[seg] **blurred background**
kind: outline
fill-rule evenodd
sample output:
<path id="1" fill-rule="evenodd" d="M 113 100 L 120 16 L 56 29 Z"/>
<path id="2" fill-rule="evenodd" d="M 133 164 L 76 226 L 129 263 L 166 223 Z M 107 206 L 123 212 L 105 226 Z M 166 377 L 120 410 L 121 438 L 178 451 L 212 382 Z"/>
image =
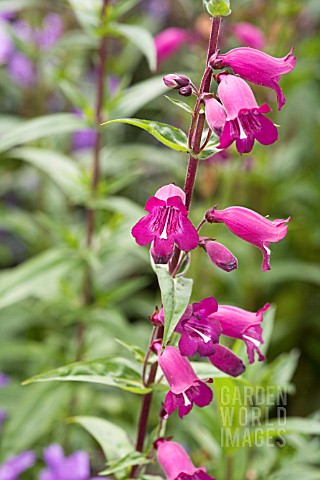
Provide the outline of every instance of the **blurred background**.
<path id="1" fill-rule="evenodd" d="M 190 76 L 196 86 L 201 81 L 211 21 L 198 0 L 133 0 L 109 1 L 104 31 L 99 20 L 101 1 L 0 0 L 0 174 L 0 359 L 1 461 L 25 450 L 34 449 L 39 461 L 23 478 L 36 478 L 43 465 L 41 458 L 43 447 L 59 442 L 68 454 L 80 448 L 89 452 L 94 473 L 103 470 L 104 458 L 96 443 L 80 426 L 66 423 L 66 419 L 75 415 L 91 415 L 115 421 L 134 437 L 140 396 L 100 385 L 77 383 L 49 383 L 20 386 L 26 378 L 75 361 L 132 353 L 115 339 L 146 349 L 151 328 L 148 318 L 160 301 L 156 278 L 149 264 L 148 248 L 137 247 L 129 231 L 142 214 L 144 203 L 160 186 L 173 181 L 182 188 L 188 156 L 168 149 L 144 132 L 131 126 L 115 125 L 97 128 L 96 108 L 101 54 L 101 35 L 106 33 L 106 64 L 101 119 L 105 121 L 121 117 L 150 118 L 188 131 L 190 115 L 165 98 L 164 94 L 193 106 L 194 98 L 183 98 L 163 86 L 162 75 L 177 72 Z M 291 386 L 286 414 L 316 420 L 319 406 L 320 248 L 320 142 L 319 49 L 320 3 L 316 0 L 233 0 L 231 16 L 224 18 L 219 46 L 222 51 L 239 46 L 251 46 L 281 58 L 294 46 L 297 63 L 295 70 L 279 81 L 288 101 L 279 113 L 274 92 L 251 84 L 259 104 L 266 102 L 273 108 L 270 117 L 279 127 L 279 142 L 266 148 L 256 143 L 252 153 L 240 157 L 232 146 L 228 151 L 201 162 L 191 213 L 194 225 L 200 222 L 206 209 L 218 204 L 221 209 L 235 204 L 251 208 L 272 219 L 292 217 L 286 239 L 272 247 L 271 271 L 261 273 L 261 252 L 228 233 L 221 225 L 204 227 L 203 234 L 217 238 L 235 253 L 239 261 L 239 270 L 229 273 L 214 268 L 202 250 L 193 253 L 189 276 L 194 277 L 193 302 L 213 294 L 221 304 L 232 304 L 255 312 L 267 302 L 274 304 L 275 320 L 266 360 L 271 368 L 256 375 L 283 373 L 282 382 Z M 288 448 L 275 450 L 264 465 L 258 453 L 246 455 L 245 474 L 234 474 L 227 479 L 294 479 L 288 465 L 298 471 L 303 464 L 304 479 L 319 479 L 317 439 L 308 428 L 292 435 Z M 199 463 L 207 465 L 211 473 L 227 480 L 217 438 L 217 427 L 206 409 L 179 424 L 174 420 L 169 424 L 169 435 L 176 430 Z M 93 188 L 92 177 L 95 152 L 99 151 L 100 177 Z M 88 216 L 94 219 L 94 229 L 88 242 Z M 155 400 L 160 407 L 163 392 Z"/>

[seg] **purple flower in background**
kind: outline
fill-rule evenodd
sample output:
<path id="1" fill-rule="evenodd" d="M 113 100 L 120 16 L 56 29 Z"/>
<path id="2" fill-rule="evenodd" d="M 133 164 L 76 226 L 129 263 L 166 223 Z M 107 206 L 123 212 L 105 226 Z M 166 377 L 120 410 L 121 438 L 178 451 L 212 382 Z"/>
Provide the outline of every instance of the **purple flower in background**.
<path id="1" fill-rule="evenodd" d="M 290 221 L 290 216 L 286 220 L 278 219 L 271 221 L 257 213 L 247 208 L 234 206 L 221 210 L 213 208 L 206 212 L 206 218 L 209 223 L 224 223 L 231 232 L 240 238 L 252 244 L 257 247 L 262 251 L 263 255 L 262 271 L 270 270 L 270 258 L 271 252 L 269 248 L 270 243 L 279 242 L 286 236 L 288 229 L 286 223 Z"/>
<path id="2" fill-rule="evenodd" d="M 3 64 L 7 63 L 13 50 L 13 44 L 11 39 L 7 32 L 6 33 L 4 22 L 0 21 L 0 65 Z"/>
<path id="3" fill-rule="evenodd" d="M 35 454 L 31 451 L 26 451 L 12 457 L 0 466 L 0 480 L 18 480 L 19 475 L 32 466 L 35 462 Z"/>
<path id="4" fill-rule="evenodd" d="M 190 32 L 184 29 L 178 28 L 167 28 L 156 35 L 154 39 L 155 44 L 156 48 L 158 65 L 159 65 L 169 57 L 175 53 L 182 45 L 186 43 L 190 40 L 191 36 Z"/>
<path id="5" fill-rule="evenodd" d="M 252 150 L 255 139 L 264 145 L 269 145 L 275 142 L 278 137 L 277 129 L 270 119 L 263 115 L 271 110 L 267 103 L 259 107 L 258 106 L 252 91 L 245 81 L 238 77 L 231 75 L 221 75 L 222 79 L 218 87 L 218 93 L 226 112 L 227 116 L 226 121 L 221 134 L 219 148 L 223 149 L 229 147 L 235 140 L 237 149 L 240 154 L 248 153 Z"/>
<path id="6" fill-rule="evenodd" d="M 46 50 L 53 46 L 60 37 L 62 33 L 63 29 L 63 23 L 61 17 L 56 13 L 50 13 L 43 19 L 43 24 L 41 29 L 34 32 L 34 38 L 36 42 L 40 49 Z"/>
<path id="7" fill-rule="evenodd" d="M 132 234 L 136 241 L 141 246 L 145 246 L 152 242 L 151 253 L 155 263 L 160 263 L 164 264 L 169 261 L 173 253 L 175 242 L 182 251 L 189 251 L 197 247 L 199 237 L 195 228 L 187 217 L 188 213 L 185 204 L 185 194 L 180 188 L 172 184 L 160 188 L 156 193 L 154 197 L 149 198 L 144 209 L 150 213 L 139 220 L 132 229 Z"/>
<path id="8" fill-rule="evenodd" d="M 215 480 L 205 473 L 205 468 L 203 467 L 198 468 L 194 466 L 191 460 L 181 445 L 165 438 L 160 438 L 155 443 L 155 447 L 157 450 L 157 459 L 166 476 L 166 480 Z"/>
<path id="9" fill-rule="evenodd" d="M 169 346 L 166 347 L 161 355 L 161 343 L 155 343 L 153 348 L 158 354 L 158 359 L 159 365 L 163 372 L 169 384 L 170 390 L 165 397 L 164 407 L 166 414 L 166 418 L 170 416 L 178 408 L 180 418 L 188 414 L 192 408 L 194 403 L 200 407 L 205 407 L 211 403 L 213 396 L 211 389 L 201 380 L 197 376 L 187 358 L 183 357 L 177 348 Z M 210 378 L 207 382 L 213 382 Z"/>
<path id="10" fill-rule="evenodd" d="M 218 303 L 214 297 L 209 297 L 202 300 L 198 303 L 194 303 L 188 306 L 186 312 L 184 313 L 175 330 L 176 332 L 181 333 L 181 337 L 179 341 L 179 347 L 180 353 L 184 356 L 193 356 L 198 352 L 200 356 L 209 356 L 214 352 L 215 344 L 218 342 L 221 331 L 219 323 L 212 320 L 209 316 L 218 310 Z"/>
<path id="11" fill-rule="evenodd" d="M 265 306 L 256 312 L 251 312 L 237 307 L 224 305 L 219 305 L 218 311 L 211 315 L 211 318 L 219 322 L 222 330 L 222 334 L 230 337 L 243 340 L 246 345 L 250 365 L 254 362 L 254 352 L 256 351 L 260 361 L 264 360 L 264 357 L 259 348 L 260 345 L 264 343 L 262 337 L 262 329 L 261 324 L 263 320 L 263 314 L 270 308 L 270 304 L 266 304 Z M 214 363 L 214 355 L 213 357 L 211 361 Z"/>
<path id="12" fill-rule="evenodd" d="M 230 272 L 238 267 L 238 262 L 236 257 L 232 253 L 232 252 L 223 245 L 215 241 L 208 238 L 202 237 L 200 240 L 199 244 L 207 253 L 211 261 L 218 267 L 226 272 Z"/>
<path id="13" fill-rule="evenodd" d="M 90 468 L 89 457 L 87 453 L 83 451 L 78 451 L 67 457 L 65 457 L 62 447 L 56 443 L 47 447 L 44 451 L 44 459 L 47 465 L 47 468 L 41 471 L 39 476 L 39 480 L 90 480 Z M 96 478 L 91 478 L 91 480 L 96 480 Z"/>
<path id="14" fill-rule="evenodd" d="M 233 32 L 235 36 L 242 45 L 256 49 L 260 50 L 264 48 L 265 44 L 265 37 L 263 32 L 259 28 L 254 25 L 250 23 L 244 22 L 240 22 L 233 25 Z"/>
<path id="15" fill-rule="evenodd" d="M 231 376 L 236 377 L 242 374 L 245 370 L 245 366 L 242 360 L 229 349 L 223 345 L 216 344 L 214 354 L 208 357 L 211 363 L 220 370 Z"/>
<path id="16" fill-rule="evenodd" d="M 8 375 L 4 374 L 5 373 L 0 372 L 0 388 L 7 386 L 10 380 Z"/>
<path id="17" fill-rule="evenodd" d="M 35 84 L 36 80 L 36 73 L 35 68 L 31 60 L 22 53 L 17 51 L 12 55 L 9 61 L 8 66 L 8 70 L 9 74 L 14 81 L 19 85 L 25 87 L 29 87 Z"/>
<path id="18" fill-rule="evenodd" d="M 243 79 L 259 85 L 265 86 L 274 89 L 277 95 L 279 109 L 280 111 L 286 101 L 285 97 L 279 85 L 280 76 L 284 74 L 288 73 L 294 69 L 296 62 L 296 58 L 293 54 L 293 48 L 284 58 L 276 58 L 258 50 L 247 47 L 240 47 L 229 51 L 225 54 L 214 54 L 210 62 L 213 68 L 231 67 L 235 74 L 240 75 Z"/>

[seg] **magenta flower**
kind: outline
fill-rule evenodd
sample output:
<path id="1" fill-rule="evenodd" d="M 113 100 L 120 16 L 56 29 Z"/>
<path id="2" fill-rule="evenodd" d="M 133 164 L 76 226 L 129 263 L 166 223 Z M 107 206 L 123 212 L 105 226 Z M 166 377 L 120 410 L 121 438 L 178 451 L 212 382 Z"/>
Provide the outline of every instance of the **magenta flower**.
<path id="1" fill-rule="evenodd" d="M 235 36 L 243 46 L 250 47 L 257 49 L 261 49 L 264 48 L 265 42 L 265 37 L 263 33 L 259 28 L 254 25 L 250 23 L 244 22 L 238 22 L 233 27 L 233 32 Z"/>
<path id="2" fill-rule="evenodd" d="M 166 476 L 166 480 L 214 480 L 211 476 L 207 475 L 204 467 L 197 468 L 193 464 L 186 452 L 180 444 L 164 438 L 160 438 L 155 443 L 155 447 L 157 450 L 157 459 Z"/>
<path id="3" fill-rule="evenodd" d="M 209 95 L 205 95 L 203 99 L 205 103 L 205 113 L 207 122 L 211 129 L 216 135 L 220 136 L 222 132 L 225 125 L 227 119 L 227 115 L 225 110 L 223 106 L 215 99 Z"/>
<path id="4" fill-rule="evenodd" d="M 175 53 L 182 45 L 188 42 L 191 36 L 189 31 L 179 28 L 167 28 L 156 35 L 154 39 L 155 44 L 156 48 L 158 65 L 159 65 L 169 57 Z"/>
<path id="5" fill-rule="evenodd" d="M 214 354 L 208 357 L 211 363 L 220 370 L 226 373 L 231 376 L 236 377 L 242 374 L 245 370 L 245 366 L 242 360 L 229 349 L 223 345 L 216 344 Z"/>
<path id="6" fill-rule="evenodd" d="M 138 244 L 144 246 L 152 242 L 151 253 L 155 263 L 160 263 L 164 264 L 169 261 L 173 253 L 175 242 L 181 251 L 188 251 L 197 247 L 199 237 L 195 228 L 187 217 L 188 213 L 185 204 L 185 193 L 178 187 L 172 184 L 160 188 L 156 193 L 154 197 L 149 198 L 144 209 L 150 213 L 139 220 L 132 230 L 132 234 Z"/>
<path id="7" fill-rule="evenodd" d="M 265 306 L 256 312 L 252 312 L 233 306 L 219 305 L 218 311 L 211 315 L 212 319 L 219 321 L 221 328 L 222 334 L 234 338 L 243 340 L 246 345 L 250 365 L 254 362 L 254 352 L 256 351 L 261 362 L 264 358 L 258 346 L 264 343 L 262 337 L 262 329 L 261 324 L 263 320 L 263 314 L 270 308 L 270 304 L 266 304 Z M 214 363 L 214 357 L 209 359 Z"/>
<path id="8" fill-rule="evenodd" d="M 218 54 L 216 58 L 212 57 L 212 64 L 213 68 L 231 67 L 235 74 L 240 75 L 243 79 L 259 85 L 265 86 L 271 88 L 276 92 L 277 96 L 279 111 L 284 106 L 286 99 L 279 85 L 280 76 L 293 70 L 296 63 L 296 58 L 293 54 L 293 48 L 284 58 L 276 58 L 258 50 L 247 47 L 240 47 L 229 51 L 225 54 Z"/>
<path id="9" fill-rule="evenodd" d="M 194 403 L 200 407 L 205 407 L 211 403 L 213 396 L 211 389 L 201 380 L 197 376 L 187 358 L 183 357 L 177 348 L 171 346 L 167 346 L 161 355 L 161 343 L 156 343 L 153 348 L 158 354 L 158 362 L 170 386 L 170 391 L 167 393 L 164 404 L 164 409 L 166 413 L 166 419 L 178 408 L 180 419 L 191 411 Z M 207 382 L 213 382 L 210 378 Z"/>
<path id="10" fill-rule="evenodd" d="M 35 462 L 35 454 L 31 451 L 25 451 L 21 453 L 12 457 L 5 462 L 0 466 L 0 480 L 18 480 L 20 474 L 31 467 Z"/>
<path id="11" fill-rule="evenodd" d="M 270 119 L 263 115 L 271 110 L 267 103 L 259 107 L 252 91 L 245 81 L 238 77 L 224 74 L 219 76 L 222 79 L 218 87 L 218 93 L 226 112 L 227 116 L 226 121 L 221 134 L 219 148 L 223 149 L 229 147 L 235 140 L 237 149 L 240 154 L 248 153 L 252 150 L 255 139 L 264 145 L 269 145 L 275 142 L 278 137 L 277 129 Z M 210 124 L 210 119 L 207 114 L 207 120 L 210 127 L 214 130 L 215 126 Z"/>
<path id="12" fill-rule="evenodd" d="M 236 257 L 232 253 L 232 252 L 223 245 L 215 241 L 201 236 L 199 244 L 207 253 L 211 261 L 218 267 L 226 272 L 230 272 L 238 267 L 238 262 Z"/>
<path id="13" fill-rule="evenodd" d="M 247 208 L 234 206 L 222 210 L 218 210 L 214 208 L 206 212 L 206 218 L 209 223 L 217 222 L 218 223 L 224 223 L 231 232 L 240 238 L 256 246 L 262 251 L 263 255 L 262 271 L 270 270 L 270 258 L 271 252 L 269 248 L 270 243 L 280 241 L 286 236 L 288 228 L 286 223 L 290 221 L 290 216 L 286 220 L 278 219 L 271 221 L 257 213 Z"/>
<path id="14" fill-rule="evenodd" d="M 200 356 L 208 356 L 214 353 L 215 345 L 219 340 L 221 331 L 219 323 L 212 320 L 209 316 L 218 310 L 218 303 L 214 297 L 209 297 L 202 300 L 198 303 L 194 303 L 188 306 L 186 312 L 184 313 L 175 330 L 177 332 L 182 334 L 178 344 L 180 352 L 183 356 L 193 356 L 198 352 Z"/>

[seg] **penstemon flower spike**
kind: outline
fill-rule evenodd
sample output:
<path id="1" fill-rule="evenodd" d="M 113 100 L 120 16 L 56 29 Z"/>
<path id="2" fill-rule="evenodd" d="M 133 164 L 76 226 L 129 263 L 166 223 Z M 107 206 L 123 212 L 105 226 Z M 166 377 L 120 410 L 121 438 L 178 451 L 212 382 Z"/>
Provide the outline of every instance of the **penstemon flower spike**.
<path id="1" fill-rule="evenodd" d="M 145 208 L 148 214 L 139 220 L 132 229 L 132 234 L 138 245 L 145 246 L 151 244 L 150 251 L 156 271 L 165 271 L 167 285 L 175 286 L 186 273 L 180 269 L 196 247 L 203 248 L 212 263 L 226 272 L 231 272 L 238 267 L 238 262 L 233 253 L 215 239 L 199 236 L 199 231 L 205 223 L 224 223 L 233 234 L 261 249 L 263 256 L 262 272 L 270 269 L 270 243 L 281 241 L 287 234 L 287 222 L 291 219 L 270 221 L 252 210 L 242 207 L 230 207 L 220 211 L 216 206 L 206 212 L 204 219 L 196 230 L 188 217 L 193 194 L 200 153 L 205 149 L 213 132 L 219 139 L 218 147 L 223 151 L 235 142 L 239 154 L 248 153 L 252 150 L 255 140 L 264 145 L 270 145 L 278 140 L 277 127 L 264 115 L 272 109 L 266 104 L 259 106 L 247 81 L 272 88 L 276 91 L 280 110 L 285 102 L 285 96 L 279 86 L 280 75 L 290 72 L 296 66 L 292 52 L 282 59 L 277 59 L 252 48 L 239 48 L 222 55 L 217 49 L 221 20 L 221 16 L 213 16 L 206 65 L 200 86 L 196 88 L 189 78 L 177 73 L 167 75 L 162 79 L 167 87 L 178 90 L 181 95 L 189 96 L 193 93 L 197 98 L 188 135 L 188 143 L 190 154 L 184 189 L 172 184 L 163 186 L 147 202 Z M 181 419 L 190 413 L 194 404 L 200 407 L 207 407 L 213 400 L 213 393 L 209 386 L 197 376 L 188 359 L 196 354 L 207 358 L 210 363 L 223 372 L 234 377 L 241 375 L 246 367 L 242 359 L 220 342 L 222 336 L 243 340 L 246 345 L 249 365 L 254 362 L 256 353 L 260 362 L 265 359 L 260 347 L 263 343 L 262 324 L 264 313 L 270 308 L 269 303 L 256 312 L 251 312 L 235 306 L 219 305 L 215 297 L 209 297 L 190 304 L 184 303 L 183 307 L 171 328 L 180 337 L 172 345 L 162 344 L 163 334 L 172 314 L 172 303 L 168 309 L 168 295 L 159 279 L 164 307 L 155 310 L 150 319 L 153 326 L 153 331 L 143 367 L 143 381 L 146 388 L 155 382 L 158 364 L 170 387 L 161 408 L 158 435 L 163 435 L 163 420 L 168 418 L 177 410 Z M 203 467 L 195 467 L 182 447 L 170 439 L 158 438 L 154 444 L 159 462 L 168 480 L 212 480 Z M 148 393 L 143 399 L 138 429 L 137 450 L 142 451 L 146 433 L 152 393 Z M 228 0 L 205 0 L 204 5 L 209 13 L 220 12 L 216 15 L 227 15 L 231 12 Z M 213 69 L 231 68 L 234 74 L 224 71 L 213 77 L 218 85 L 216 94 L 210 92 Z M 139 469 L 137 465 L 132 468 L 131 477 L 136 479 Z M 147 372 L 152 352 L 156 354 L 156 359 Z M 206 121 L 210 127 L 203 142 L 203 135 Z"/>

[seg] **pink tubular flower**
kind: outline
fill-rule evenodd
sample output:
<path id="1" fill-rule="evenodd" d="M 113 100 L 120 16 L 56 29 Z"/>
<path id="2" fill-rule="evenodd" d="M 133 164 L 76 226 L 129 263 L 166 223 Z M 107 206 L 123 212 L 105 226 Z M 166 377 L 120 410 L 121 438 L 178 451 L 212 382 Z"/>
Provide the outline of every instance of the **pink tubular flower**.
<path id="1" fill-rule="evenodd" d="M 244 79 L 253 83 L 271 88 L 276 91 L 279 111 L 283 107 L 286 101 L 285 97 L 279 85 L 280 76 L 293 70 L 296 63 L 296 58 L 293 54 L 293 48 L 284 58 L 276 58 L 258 50 L 247 47 L 240 47 L 229 51 L 225 54 L 218 54 L 216 58 L 212 57 L 212 64 L 213 68 L 231 67 L 235 74 L 239 75 Z"/>
<path id="2" fill-rule="evenodd" d="M 176 332 L 181 333 L 181 337 L 179 341 L 179 347 L 180 353 L 184 356 L 193 356 L 198 352 L 200 356 L 208 356 L 214 353 L 215 345 L 219 340 L 221 330 L 218 322 L 216 322 L 209 318 L 209 316 L 218 310 L 218 303 L 214 297 L 209 297 L 202 300 L 198 303 L 194 303 L 188 307 L 175 329 Z"/>
<path id="3" fill-rule="evenodd" d="M 260 49 L 264 48 L 265 42 L 265 37 L 263 33 L 259 28 L 254 25 L 250 23 L 244 22 L 238 22 L 233 27 L 233 32 L 235 36 L 243 46 L 250 47 Z"/>
<path id="4" fill-rule="evenodd" d="M 234 338 L 240 339 L 244 341 L 247 348 L 247 352 L 250 364 L 254 363 L 254 351 L 258 352 L 259 361 L 265 360 L 259 348 L 260 344 L 263 344 L 261 324 L 263 320 L 263 313 L 269 309 L 270 305 L 266 304 L 265 306 L 256 312 L 250 312 L 240 308 L 232 306 L 220 305 L 219 304 L 218 311 L 211 315 L 212 319 L 219 321 L 221 328 L 222 334 Z"/>
<path id="5" fill-rule="evenodd" d="M 203 467 L 198 468 L 194 466 L 191 460 L 182 446 L 175 442 L 164 438 L 160 438 L 155 443 L 155 447 L 157 450 L 157 455 L 158 461 L 166 476 L 166 480 L 214 480 L 213 478 L 205 473 L 205 468 Z"/>
<path id="6" fill-rule="evenodd" d="M 223 245 L 215 241 L 208 238 L 202 237 L 200 240 L 199 244 L 207 253 L 211 261 L 218 267 L 226 272 L 230 272 L 238 267 L 238 262 L 236 257 L 232 253 L 232 252 Z"/>
<path id="7" fill-rule="evenodd" d="M 286 236 L 288 228 L 286 223 L 290 221 L 290 216 L 286 220 L 278 219 L 271 221 L 257 213 L 249 209 L 242 207 L 234 206 L 222 210 L 218 210 L 214 208 L 206 212 L 206 218 L 209 223 L 224 223 L 231 232 L 240 238 L 256 246 L 262 251 L 263 255 L 262 271 L 270 270 L 270 257 L 271 253 L 269 247 L 270 243 L 280 241 Z"/>
<path id="8" fill-rule="evenodd" d="M 194 403 L 200 407 L 208 406 L 212 400 L 213 396 L 211 389 L 201 380 L 197 376 L 191 366 L 187 358 L 183 357 L 177 348 L 169 346 L 166 347 L 161 356 L 161 347 L 160 343 L 155 343 L 154 348 L 158 354 L 158 362 L 169 384 L 170 390 L 165 397 L 164 407 L 166 414 L 166 418 L 170 416 L 177 407 L 181 418 L 190 412 Z M 207 382 L 213 382 L 210 378 Z"/>
<path id="9" fill-rule="evenodd" d="M 205 97 L 204 95 L 206 121 L 213 132 L 220 136 L 225 125 L 227 119 L 227 115 L 225 110 L 223 106 L 217 100 L 207 94 Z"/>
<path id="10" fill-rule="evenodd" d="M 187 43 L 190 38 L 190 32 L 184 29 L 176 28 L 167 28 L 156 35 L 154 39 L 157 55 L 158 65 L 172 55 L 185 43 Z"/>
<path id="11" fill-rule="evenodd" d="M 195 228 L 187 217 L 188 213 L 185 204 L 185 193 L 178 187 L 172 184 L 160 188 L 156 193 L 154 197 L 149 198 L 144 209 L 150 213 L 139 220 L 132 230 L 132 234 L 138 244 L 144 246 L 152 242 L 151 253 L 155 263 L 159 263 L 166 264 L 170 259 L 174 249 L 175 242 L 182 251 L 189 251 L 197 247 L 199 237 Z"/>
<path id="12" fill-rule="evenodd" d="M 226 121 L 221 134 L 219 148 L 223 149 L 229 147 L 235 140 L 237 149 L 240 154 L 248 153 L 252 150 L 255 139 L 264 145 L 269 145 L 275 142 L 278 137 L 277 129 L 270 119 L 263 115 L 271 110 L 267 103 L 259 107 L 252 91 L 245 81 L 238 77 L 231 75 L 223 75 L 220 83 L 218 87 L 218 93 L 226 112 L 227 116 Z M 211 128 L 210 122 L 208 122 Z"/>

